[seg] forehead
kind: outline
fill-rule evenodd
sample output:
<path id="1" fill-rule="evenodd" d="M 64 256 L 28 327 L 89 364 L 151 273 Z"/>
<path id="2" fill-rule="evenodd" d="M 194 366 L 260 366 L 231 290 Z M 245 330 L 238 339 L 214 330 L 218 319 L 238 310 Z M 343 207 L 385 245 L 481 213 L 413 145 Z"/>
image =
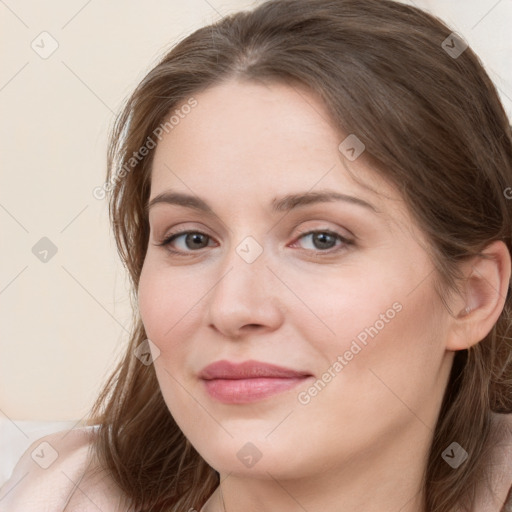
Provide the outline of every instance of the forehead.
<path id="1" fill-rule="evenodd" d="M 353 162 L 348 162 L 339 150 L 339 145 L 348 136 L 332 123 L 325 106 L 318 96 L 302 87 L 279 84 L 268 85 L 249 82 L 230 81 L 210 88 L 195 95 L 196 105 L 179 116 L 179 120 L 168 133 L 164 133 L 155 150 L 151 180 L 151 198 L 169 188 L 210 198 L 224 204 L 238 201 L 241 205 L 252 198 L 267 203 L 269 198 L 294 192 L 328 188 L 337 190 L 342 193 L 363 195 L 374 204 L 382 202 L 381 194 L 396 196 L 393 190 L 375 171 L 364 165 L 362 157 Z M 356 182 L 350 174 L 358 176 Z M 371 193 L 376 189 L 380 194 Z"/>

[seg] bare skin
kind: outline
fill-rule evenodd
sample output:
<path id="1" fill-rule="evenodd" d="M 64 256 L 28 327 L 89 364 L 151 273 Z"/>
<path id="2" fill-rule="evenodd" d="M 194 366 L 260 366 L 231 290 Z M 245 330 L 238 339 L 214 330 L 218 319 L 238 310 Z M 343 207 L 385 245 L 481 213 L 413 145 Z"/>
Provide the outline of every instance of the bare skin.
<path id="1" fill-rule="evenodd" d="M 151 232 L 138 292 L 141 315 L 148 337 L 160 351 L 154 365 L 166 404 L 184 433 L 203 458 L 221 474 L 221 486 L 200 512 L 273 512 L 363 510 L 367 512 L 423 512 L 422 480 L 433 431 L 455 352 L 481 341 L 501 314 L 510 276 L 510 256 L 503 242 L 488 245 L 490 260 L 476 259 L 463 268 L 468 278 L 463 296 L 450 296 L 448 312 L 434 288 L 435 270 L 425 249 L 426 239 L 412 220 L 399 193 L 369 167 L 363 155 L 348 162 L 337 146 L 348 136 L 332 126 L 321 100 L 307 91 L 282 85 L 266 86 L 232 81 L 195 95 L 199 104 L 162 139 L 155 151 L 150 200 L 169 190 L 200 197 L 211 206 L 210 214 L 174 204 L 158 203 L 149 212 Z M 198 374 L 204 366 L 221 359 L 237 362 L 253 359 L 308 372 L 313 376 L 294 388 L 248 404 L 225 404 L 209 396 Z M 319 202 L 276 213 L 272 209 L 272 201 L 285 195 L 330 190 L 370 202 L 372 208 L 350 201 Z M 166 246 L 158 245 L 171 233 L 188 230 L 205 234 L 200 249 L 185 234 Z M 249 264 L 236 249 L 250 235 L 257 243 L 248 248 L 262 253 Z M 249 467 L 239 455 L 243 447 L 260 459 Z M 352 343 L 372 326 L 378 331 L 357 348 Z M 306 232 L 333 233 L 331 249 L 319 244 L 324 238 Z M 358 184 L 347 171 L 346 164 L 356 176 L 376 192 Z M 310 390 L 319 379 L 326 385 L 316 392 Z"/>

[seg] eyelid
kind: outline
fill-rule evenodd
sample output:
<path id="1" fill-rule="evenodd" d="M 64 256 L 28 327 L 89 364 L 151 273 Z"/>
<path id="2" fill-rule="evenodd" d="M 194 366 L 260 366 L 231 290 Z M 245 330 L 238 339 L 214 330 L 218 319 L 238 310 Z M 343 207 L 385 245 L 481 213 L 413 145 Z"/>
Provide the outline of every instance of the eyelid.
<path id="1" fill-rule="evenodd" d="M 299 229 L 299 235 L 294 238 L 292 245 L 294 245 L 301 239 L 309 235 L 317 233 L 326 233 L 340 240 L 341 244 L 332 248 L 323 250 L 321 249 L 301 249 L 307 253 L 321 254 L 326 256 L 331 255 L 335 255 L 355 244 L 354 239 L 346 236 L 330 228 L 313 228 L 315 229 L 303 230 Z M 189 234 L 198 234 L 206 236 L 211 241 L 214 237 L 202 231 L 195 229 L 181 229 L 183 230 L 174 231 L 166 235 L 160 242 L 155 244 L 156 246 L 170 246 L 171 242 L 180 237 Z M 170 253 L 183 256 L 194 255 L 194 253 L 200 253 L 209 246 L 196 250 L 187 250 L 189 251 L 175 250 L 167 247 L 167 249 Z"/>
<path id="2" fill-rule="evenodd" d="M 164 236 L 162 240 L 155 245 L 164 246 L 169 245 L 171 241 L 183 235 L 192 234 L 200 234 L 205 236 L 209 238 L 209 239 L 213 239 L 213 237 L 207 233 L 198 230 L 190 229 L 185 229 L 183 230 L 169 233 L 168 235 Z M 198 251 L 187 251 L 187 253 L 200 252 Z M 175 251 L 182 254 L 182 251 Z"/>
<path id="3" fill-rule="evenodd" d="M 318 249 L 317 250 L 311 249 L 303 249 L 307 252 L 312 252 L 318 254 L 331 255 L 335 255 L 348 247 L 348 246 L 355 245 L 355 241 L 351 238 L 344 235 L 340 233 L 335 230 L 327 228 L 322 228 L 318 229 L 312 229 L 301 231 L 299 236 L 295 237 L 293 244 L 295 244 L 301 239 L 309 235 L 317 233 L 326 233 L 330 235 L 335 237 L 341 241 L 341 247 L 339 246 L 332 248 L 324 250 Z"/>

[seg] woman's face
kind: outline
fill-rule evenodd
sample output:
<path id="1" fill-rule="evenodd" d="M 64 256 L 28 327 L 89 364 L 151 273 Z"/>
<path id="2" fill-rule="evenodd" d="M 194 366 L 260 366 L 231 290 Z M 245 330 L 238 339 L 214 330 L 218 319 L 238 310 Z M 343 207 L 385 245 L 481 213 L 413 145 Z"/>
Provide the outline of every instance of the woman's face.
<path id="1" fill-rule="evenodd" d="M 221 472 L 266 477 L 296 478 L 347 466 L 348 461 L 362 465 L 389 450 L 411 454 L 411 464 L 416 464 L 418 453 L 425 454 L 449 374 L 452 353 L 446 351 L 447 314 L 434 290 L 434 267 L 421 244 L 424 239 L 412 221 L 399 194 L 367 166 L 363 149 L 353 135 L 339 133 L 328 120 L 328 112 L 319 99 L 305 90 L 282 85 L 267 86 L 232 81 L 195 95 L 198 104 L 179 115 L 179 121 L 161 140 L 155 150 L 150 199 L 172 193 L 192 196 L 183 204 L 163 200 L 152 203 L 149 210 L 151 233 L 138 291 L 141 316 L 153 350 L 156 374 L 167 406 L 186 437 L 211 466 Z M 299 372 L 303 377 L 269 377 L 260 367 L 250 379 L 214 379 L 207 382 L 199 375 L 206 366 L 218 361 L 241 363 L 249 360 L 272 364 Z M 338 193 L 342 199 L 317 200 L 320 193 Z M 174 233 L 187 231 L 193 234 L 176 236 L 168 245 L 158 245 Z M 370 188 L 361 186 L 350 177 L 347 167 Z M 307 200 L 282 200 L 288 195 L 304 196 Z M 196 203 L 209 205 L 209 210 L 191 206 Z"/>

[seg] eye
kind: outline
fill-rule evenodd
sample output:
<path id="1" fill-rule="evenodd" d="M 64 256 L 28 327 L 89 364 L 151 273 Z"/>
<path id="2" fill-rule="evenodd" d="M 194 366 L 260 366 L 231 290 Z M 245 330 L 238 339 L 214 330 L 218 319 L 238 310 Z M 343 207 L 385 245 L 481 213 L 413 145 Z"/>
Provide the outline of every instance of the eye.
<path id="1" fill-rule="evenodd" d="M 319 252 L 326 252 L 336 246 L 337 239 L 341 242 L 338 247 L 340 251 L 340 247 L 351 245 L 353 242 L 340 234 L 330 230 L 313 230 L 302 234 L 297 240 L 305 240 L 309 239 L 309 247 L 305 248 Z M 329 251 L 329 253 L 338 251 L 335 251 Z"/>
<path id="2" fill-rule="evenodd" d="M 160 246 L 169 246 L 177 240 L 183 237 L 184 246 L 179 250 L 175 250 L 168 247 L 170 252 L 179 254 L 189 252 L 189 250 L 202 249 L 208 246 L 208 243 L 203 243 L 212 237 L 204 233 L 196 231 L 183 231 L 181 232 L 173 233 L 166 237 L 162 242 L 157 244 Z"/>
<path id="3" fill-rule="evenodd" d="M 208 247 L 208 241 L 212 239 L 210 236 L 202 232 L 189 230 L 173 233 L 169 235 L 161 242 L 156 245 L 161 246 L 166 246 L 168 251 L 175 254 L 182 255 Z M 301 235 L 297 240 L 305 240 L 309 239 L 309 247 L 302 247 L 307 250 L 312 250 L 316 252 L 329 252 L 327 253 L 337 252 L 345 247 L 353 244 L 353 242 L 340 234 L 330 230 L 312 230 Z M 174 243 L 181 239 L 181 246 L 176 250 L 170 247 Z M 339 240 L 338 249 L 333 251 L 329 250 L 335 247 Z"/>

